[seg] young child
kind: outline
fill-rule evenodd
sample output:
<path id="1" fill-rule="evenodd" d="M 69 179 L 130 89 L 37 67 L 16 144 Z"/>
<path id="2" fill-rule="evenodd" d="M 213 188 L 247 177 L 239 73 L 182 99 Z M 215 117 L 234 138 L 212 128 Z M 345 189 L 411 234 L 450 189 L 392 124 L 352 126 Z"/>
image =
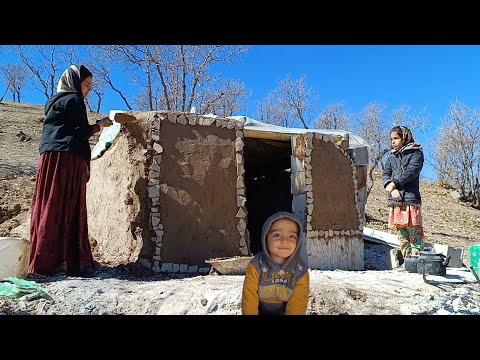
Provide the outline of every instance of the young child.
<path id="1" fill-rule="evenodd" d="M 421 145 L 414 141 L 411 131 L 406 126 L 396 126 L 390 131 L 390 136 L 392 148 L 391 152 L 387 158 L 382 176 L 382 182 L 388 194 L 388 203 L 389 209 L 388 228 L 396 230 L 400 241 L 403 258 L 411 257 L 413 255 L 419 255 L 423 248 L 423 231 L 421 209 L 421 197 L 419 189 L 419 178 L 424 162 L 424 157 Z"/>
<path id="2" fill-rule="evenodd" d="M 247 315 L 284 315 L 305 315 L 308 301 L 309 287 L 309 276 L 305 244 L 302 226 L 299 220 L 294 214 L 287 212 L 278 212 L 269 217 L 265 222 L 262 229 L 262 251 L 255 255 L 248 265 L 244 281 L 242 297 L 242 314 Z"/>

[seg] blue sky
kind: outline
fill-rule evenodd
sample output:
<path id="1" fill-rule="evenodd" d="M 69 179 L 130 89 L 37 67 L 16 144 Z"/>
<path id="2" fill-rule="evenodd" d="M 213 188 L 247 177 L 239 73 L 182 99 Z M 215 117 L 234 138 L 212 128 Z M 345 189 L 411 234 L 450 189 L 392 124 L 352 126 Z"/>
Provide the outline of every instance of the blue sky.
<path id="1" fill-rule="evenodd" d="M 315 89 L 319 95 L 319 106 L 323 107 L 333 102 L 343 101 L 350 112 L 358 114 L 368 103 L 381 103 L 393 109 L 406 104 L 412 109 L 426 108 L 432 133 L 415 137 L 425 146 L 435 137 L 435 132 L 443 118 L 447 113 L 451 102 L 458 100 L 473 108 L 478 106 L 480 98 L 480 46 L 470 45 L 371 45 L 295 45 L 291 46 L 254 46 L 247 55 L 244 62 L 232 68 L 232 75 L 244 81 L 248 88 L 252 89 L 254 98 L 261 98 L 274 89 L 276 83 L 288 73 L 295 77 L 306 76 L 307 84 Z M 427 179 L 434 179 L 432 168 L 426 163 L 422 174 Z M 249 114 L 253 115 L 255 111 L 249 109 Z"/>
<path id="2" fill-rule="evenodd" d="M 252 107 L 245 109 L 244 115 L 253 116 L 255 112 L 253 104 L 275 88 L 277 82 L 290 73 L 295 79 L 305 74 L 308 85 L 316 90 L 319 95 L 319 106 L 322 107 L 336 101 L 344 101 L 348 109 L 353 112 L 358 112 L 366 105 L 373 102 L 382 103 L 392 108 L 407 104 L 413 108 L 426 106 L 431 119 L 434 123 L 446 113 L 449 103 L 457 98 L 469 106 L 475 106 L 479 97 L 480 73 L 480 46 L 476 45 L 253 45 L 240 63 L 227 65 L 221 68 L 223 77 L 227 78 L 231 77 L 243 81 L 252 93 L 250 100 Z M 102 112 L 125 107 L 117 94 L 110 92 L 105 98 Z M 44 98 L 42 94 L 24 89 L 23 99 L 25 103 L 44 104 Z M 11 96 L 7 95 L 5 100 L 11 100 Z"/>
<path id="3" fill-rule="evenodd" d="M 478 104 L 480 83 L 480 46 L 476 45 L 253 45 L 240 64 L 222 66 L 221 70 L 223 78 L 235 78 L 245 83 L 247 89 L 251 91 L 250 106 L 239 115 L 255 116 L 255 101 L 262 99 L 275 88 L 279 80 L 290 74 L 295 78 L 305 75 L 308 86 L 314 88 L 319 96 L 319 109 L 333 102 L 343 101 L 348 111 L 358 113 L 369 103 L 380 103 L 391 109 L 406 105 L 413 109 L 425 107 L 432 127 L 437 128 L 440 121 L 447 112 L 449 104 L 457 99 L 473 109 Z M 102 112 L 107 113 L 111 109 L 125 109 L 122 100 L 113 91 L 104 98 Z M 44 97 L 39 93 L 24 91 L 23 102 L 44 105 Z M 11 96 L 7 95 L 5 99 L 11 102 Z"/>
<path id="4" fill-rule="evenodd" d="M 253 90 L 253 97 L 261 98 L 275 87 L 276 83 L 288 73 L 296 77 L 305 74 L 308 85 L 316 89 L 320 96 L 319 101 L 320 108 L 336 101 L 344 101 L 351 112 L 358 112 L 369 103 L 381 103 L 393 108 L 403 105 L 408 105 L 412 108 L 426 107 L 432 121 L 436 122 L 445 115 L 450 102 L 457 98 L 469 106 L 475 106 L 479 97 L 480 75 L 480 46 L 396 45 L 392 46 L 376 45 L 369 46 L 363 45 L 346 46 L 342 45 L 313 45 L 269 46 L 253 46 L 243 62 L 230 69 L 232 75 L 246 83 L 247 87 Z"/>

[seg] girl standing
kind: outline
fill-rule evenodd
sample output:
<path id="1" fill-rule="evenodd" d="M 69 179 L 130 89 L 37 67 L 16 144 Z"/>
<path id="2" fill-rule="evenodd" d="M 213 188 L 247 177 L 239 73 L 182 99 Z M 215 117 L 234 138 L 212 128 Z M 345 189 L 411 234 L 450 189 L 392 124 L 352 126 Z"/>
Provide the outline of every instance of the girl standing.
<path id="1" fill-rule="evenodd" d="M 419 179 L 424 161 L 422 146 L 414 141 L 411 130 L 404 126 L 395 126 L 390 132 L 392 150 L 387 158 L 382 176 L 382 182 L 388 194 L 388 203 L 389 209 L 388 228 L 396 230 L 400 241 L 403 258 L 411 257 L 413 255 L 419 255 L 423 248 L 423 239 L 424 233 L 422 224 L 421 205 L 421 197 L 419 189 Z"/>

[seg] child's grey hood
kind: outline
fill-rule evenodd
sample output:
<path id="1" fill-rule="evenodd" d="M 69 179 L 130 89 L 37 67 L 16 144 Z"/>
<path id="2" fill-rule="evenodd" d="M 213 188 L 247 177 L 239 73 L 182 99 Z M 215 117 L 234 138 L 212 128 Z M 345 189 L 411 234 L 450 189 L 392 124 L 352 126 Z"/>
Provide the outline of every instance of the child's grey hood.
<path id="1" fill-rule="evenodd" d="M 261 239 L 262 249 L 265 256 L 265 260 L 272 269 L 282 269 L 289 270 L 297 264 L 301 263 L 301 265 L 308 269 L 308 267 L 305 236 L 302 223 L 297 215 L 286 211 L 282 211 L 274 214 L 267 218 L 263 225 Z M 272 224 L 276 220 L 280 219 L 282 218 L 287 218 L 296 222 L 299 226 L 299 234 L 296 248 L 293 253 L 284 264 L 280 266 L 274 262 L 271 258 L 267 248 L 266 235 Z"/>

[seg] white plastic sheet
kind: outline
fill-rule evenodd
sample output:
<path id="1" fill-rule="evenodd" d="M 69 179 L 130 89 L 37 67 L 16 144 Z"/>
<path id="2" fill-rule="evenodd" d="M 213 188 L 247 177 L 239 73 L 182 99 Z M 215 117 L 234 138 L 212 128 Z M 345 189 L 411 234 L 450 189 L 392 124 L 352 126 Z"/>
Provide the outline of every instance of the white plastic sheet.
<path id="1" fill-rule="evenodd" d="M 120 110 L 111 110 L 109 114 L 109 118 L 114 123 L 109 127 L 105 127 L 103 128 L 98 141 L 92 150 L 91 157 L 93 159 L 101 157 L 108 148 L 112 145 L 119 133 L 121 129 L 121 124 L 114 121 L 114 117 L 115 113 L 124 112 Z"/>

